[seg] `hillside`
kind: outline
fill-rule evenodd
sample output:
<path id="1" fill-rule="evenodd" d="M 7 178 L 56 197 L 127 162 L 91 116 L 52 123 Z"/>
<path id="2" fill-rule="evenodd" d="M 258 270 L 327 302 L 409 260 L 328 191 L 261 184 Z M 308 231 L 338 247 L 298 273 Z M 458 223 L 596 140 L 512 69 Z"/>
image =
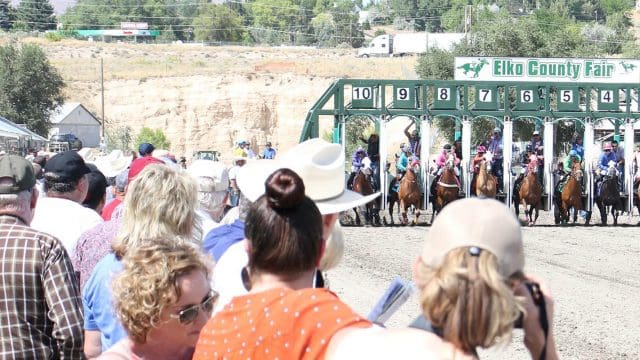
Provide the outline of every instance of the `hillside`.
<path id="1" fill-rule="evenodd" d="M 66 100 L 72 102 L 80 102 L 96 114 L 100 116 L 100 58 L 104 58 L 106 132 L 111 131 L 119 126 L 130 126 L 135 134 L 143 126 L 163 129 L 172 142 L 171 151 L 180 156 L 190 156 L 194 150 L 213 149 L 221 150 L 224 158 L 229 160 L 234 140 L 243 138 L 260 145 L 271 139 L 277 149 L 286 149 L 297 142 L 307 112 L 317 99 L 334 80 L 341 77 L 362 78 L 415 78 L 414 69 L 416 58 L 357 59 L 352 50 L 276 47 L 207 47 L 188 45 L 109 44 L 94 42 L 66 41 L 53 43 L 42 40 L 30 40 L 40 44 L 66 81 Z"/>

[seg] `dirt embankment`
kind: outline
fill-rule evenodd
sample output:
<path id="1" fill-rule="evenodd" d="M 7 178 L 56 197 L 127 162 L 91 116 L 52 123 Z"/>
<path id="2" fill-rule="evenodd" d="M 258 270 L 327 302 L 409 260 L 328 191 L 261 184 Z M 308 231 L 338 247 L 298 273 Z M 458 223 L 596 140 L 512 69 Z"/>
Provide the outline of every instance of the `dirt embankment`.
<path id="1" fill-rule="evenodd" d="M 104 60 L 105 115 L 107 133 L 120 126 L 131 126 L 134 135 L 143 126 L 162 129 L 171 141 L 171 152 L 189 157 L 195 150 L 216 149 L 221 151 L 225 160 L 230 161 L 233 142 L 239 138 L 251 141 L 255 151 L 259 151 L 267 140 L 272 141 L 277 149 L 284 150 L 297 143 L 306 114 L 318 98 L 336 78 L 414 78 L 415 58 L 357 59 L 353 50 L 300 48 L 210 47 L 179 45 L 108 44 L 95 42 L 68 41 L 55 43 L 37 41 L 45 50 L 51 61 L 61 72 L 67 84 L 66 94 L 68 102 L 80 102 L 100 117 L 101 106 L 100 59 Z"/>

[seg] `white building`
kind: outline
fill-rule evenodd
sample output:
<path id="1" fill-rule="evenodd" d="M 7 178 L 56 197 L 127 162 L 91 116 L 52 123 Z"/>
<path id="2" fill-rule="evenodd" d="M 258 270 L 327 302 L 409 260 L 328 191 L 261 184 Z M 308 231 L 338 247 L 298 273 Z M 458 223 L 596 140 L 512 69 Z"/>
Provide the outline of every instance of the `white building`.
<path id="1" fill-rule="evenodd" d="M 82 141 L 84 147 L 99 147 L 100 142 L 101 124 L 97 118 L 80 103 L 67 103 L 56 109 L 52 114 L 50 120 L 52 125 L 48 135 L 50 139 L 52 135 L 61 134 L 73 134 Z"/>

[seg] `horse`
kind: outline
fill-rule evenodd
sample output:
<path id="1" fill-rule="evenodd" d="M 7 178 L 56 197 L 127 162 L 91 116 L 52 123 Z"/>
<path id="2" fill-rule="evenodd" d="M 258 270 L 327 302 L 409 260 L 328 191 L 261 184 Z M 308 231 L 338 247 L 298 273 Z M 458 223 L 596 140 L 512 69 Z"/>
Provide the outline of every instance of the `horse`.
<path id="1" fill-rule="evenodd" d="M 434 207 L 431 220 L 432 224 L 436 214 L 440 213 L 446 205 L 458 199 L 459 187 L 455 172 L 454 156 L 450 154 L 447 159 L 442 174 L 435 187 L 435 192 Z"/>
<path id="2" fill-rule="evenodd" d="M 579 162 L 574 162 L 569 177 L 560 195 L 559 204 L 560 205 L 559 214 L 562 221 L 568 222 L 570 215 L 570 208 L 574 209 L 573 223 L 576 224 L 578 211 L 583 210 L 582 199 L 582 189 L 581 184 L 583 173 Z M 588 211 L 585 225 L 589 224 L 591 214 Z"/>
<path id="3" fill-rule="evenodd" d="M 610 211 L 613 217 L 614 225 L 617 225 L 617 220 L 619 215 L 619 211 L 622 211 L 623 207 L 618 190 L 618 171 L 615 162 L 609 161 L 608 168 L 605 177 L 601 185 L 600 191 L 596 195 L 595 201 L 600 212 L 602 225 L 607 225 L 607 207 L 611 207 Z"/>
<path id="4" fill-rule="evenodd" d="M 371 182 L 372 172 L 371 167 L 366 167 L 359 170 L 354 178 L 352 187 L 353 191 L 357 192 L 365 196 L 375 193 Z M 372 225 L 372 221 L 374 225 L 379 225 L 380 223 L 377 206 L 375 200 L 365 204 L 365 225 Z M 354 208 L 356 225 L 361 225 L 361 221 L 359 215 L 358 208 Z"/>
<path id="5" fill-rule="evenodd" d="M 539 210 L 542 204 L 541 202 L 542 196 L 542 187 L 538 181 L 537 172 L 530 170 L 524 178 L 518 192 L 518 199 L 519 201 L 516 205 L 516 214 L 520 213 L 519 212 L 518 208 L 521 201 L 525 208 L 525 214 L 527 217 L 529 226 L 535 225 L 539 214 Z M 535 216 L 532 220 L 533 211 L 535 208 Z M 527 211 L 527 205 L 529 205 L 529 209 Z"/>
<path id="6" fill-rule="evenodd" d="M 405 225 L 408 223 L 407 209 L 411 206 L 413 206 L 415 210 L 415 218 L 411 225 L 416 225 L 420 214 L 420 202 L 422 197 L 418 180 L 419 165 L 418 165 L 408 167 L 403 178 L 400 181 L 400 185 L 398 193 L 398 197 L 400 206 L 401 218 L 401 223 Z"/>
<path id="7" fill-rule="evenodd" d="M 497 191 L 497 180 L 495 176 L 489 173 L 491 166 L 491 157 L 490 153 L 486 153 L 484 159 L 480 164 L 480 168 L 478 173 L 475 177 L 475 194 L 480 197 L 495 198 Z"/>
<path id="8" fill-rule="evenodd" d="M 390 223 L 387 223 L 386 217 L 382 216 L 382 220 L 385 225 L 391 224 L 392 225 L 394 224 L 393 213 L 394 208 L 397 203 L 399 208 L 399 203 L 398 192 L 396 186 L 399 180 L 395 177 L 393 177 L 389 184 L 388 191 L 387 199 L 388 211 L 390 218 Z"/>

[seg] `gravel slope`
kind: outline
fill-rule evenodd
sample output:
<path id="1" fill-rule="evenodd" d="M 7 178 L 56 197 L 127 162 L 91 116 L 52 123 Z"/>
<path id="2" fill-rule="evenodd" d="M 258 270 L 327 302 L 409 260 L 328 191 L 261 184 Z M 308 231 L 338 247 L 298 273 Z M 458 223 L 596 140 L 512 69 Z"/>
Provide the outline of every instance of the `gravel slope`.
<path id="1" fill-rule="evenodd" d="M 565 359 L 640 359 L 640 306 L 637 296 L 640 285 L 640 227 L 626 225 L 619 227 L 568 227 L 542 226 L 523 229 L 527 262 L 525 272 L 537 274 L 547 280 L 554 294 L 556 305 L 555 331 L 561 357 Z M 422 242 L 430 231 L 428 226 L 412 227 L 345 227 L 346 242 L 345 255 L 340 266 L 328 273 L 329 286 L 345 301 L 362 314 L 366 315 L 394 277 L 399 276 L 408 280 L 411 275 L 411 265 L 421 248 Z M 481 352 L 482 359 L 528 359 L 528 354 L 522 344 L 521 331 L 515 330 L 512 342 L 504 347 Z M 417 296 L 413 296 L 386 324 L 392 327 L 406 326 L 419 311 Z M 620 222 L 631 224 L 637 222 L 637 217 L 627 217 Z M 542 223 L 552 222 L 547 213 L 542 213 Z"/>

